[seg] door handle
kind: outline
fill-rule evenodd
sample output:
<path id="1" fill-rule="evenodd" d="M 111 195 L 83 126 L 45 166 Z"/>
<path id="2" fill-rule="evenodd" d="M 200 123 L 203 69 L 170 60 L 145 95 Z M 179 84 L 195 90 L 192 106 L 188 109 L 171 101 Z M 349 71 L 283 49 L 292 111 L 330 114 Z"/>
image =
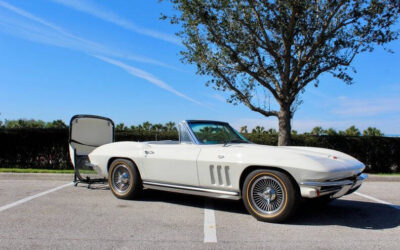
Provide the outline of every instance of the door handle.
<path id="1" fill-rule="evenodd" d="M 146 150 L 144 151 L 146 155 L 149 154 L 154 154 L 154 151 Z"/>

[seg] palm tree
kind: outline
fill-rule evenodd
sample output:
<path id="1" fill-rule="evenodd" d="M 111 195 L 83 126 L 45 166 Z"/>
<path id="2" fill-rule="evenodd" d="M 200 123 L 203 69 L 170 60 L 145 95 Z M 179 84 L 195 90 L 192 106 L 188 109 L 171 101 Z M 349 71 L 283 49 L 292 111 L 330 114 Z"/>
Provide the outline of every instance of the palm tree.
<path id="1" fill-rule="evenodd" d="M 359 130 L 360 129 L 357 129 L 354 125 L 345 130 L 345 135 L 348 136 L 360 136 L 361 134 Z"/>
<path id="2" fill-rule="evenodd" d="M 175 122 L 169 121 L 171 122 L 167 122 L 165 125 L 167 131 L 171 131 L 176 130 L 176 126 Z"/>
<path id="3" fill-rule="evenodd" d="M 378 129 L 374 127 L 368 127 L 367 129 L 363 131 L 363 136 L 384 136 L 384 134 Z"/>
<path id="4" fill-rule="evenodd" d="M 142 128 L 146 131 L 150 131 L 150 130 L 152 126 L 153 125 L 149 122 L 147 121 L 142 124 Z"/>
<path id="5" fill-rule="evenodd" d="M 277 135 L 279 133 L 275 130 L 277 129 L 271 128 L 267 131 L 267 134 L 273 135 Z"/>
<path id="6" fill-rule="evenodd" d="M 141 132 L 142 131 L 144 130 L 143 126 L 140 124 L 137 126 L 136 127 L 137 131 Z"/>
<path id="7" fill-rule="evenodd" d="M 125 123 L 121 123 L 117 124 L 118 125 L 114 128 L 118 131 L 122 131 L 127 129 L 127 127 L 123 124 Z"/>
<path id="8" fill-rule="evenodd" d="M 138 128 L 134 125 L 131 125 L 130 128 L 131 131 L 136 131 L 137 129 Z M 139 124 L 139 126 L 140 126 L 140 125 Z"/>
<path id="9" fill-rule="evenodd" d="M 252 133 L 260 135 L 258 134 L 260 134 L 264 133 L 265 129 L 264 127 L 260 126 L 256 126 L 252 131 Z"/>
<path id="10" fill-rule="evenodd" d="M 332 128 L 330 128 L 326 130 L 326 135 L 330 136 L 334 136 L 338 135 L 338 132 L 334 129 Z"/>
<path id="11" fill-rule="evenodd" d="M 244 126 L 240 127 L 240 133 L 246 133 L 247 134 L 248 133 L 248 129 L 247 126 Z"/>
<path id="12" fill-rule="evenodd" d="M 318 126 L 316 127 L 314 127 L 311 132 L 310 134 L 313 135 L 317 136 L 324 135 L 326 132 L 322 127 Z"/>
<path id="13" fill-rule="evenodd" d="M 151 126 L 151 130 L 154 130 L 158 132 L 162 130 L 163 129 L 163 125 L 159 123 L 157 124 L 155 124 Z"/>

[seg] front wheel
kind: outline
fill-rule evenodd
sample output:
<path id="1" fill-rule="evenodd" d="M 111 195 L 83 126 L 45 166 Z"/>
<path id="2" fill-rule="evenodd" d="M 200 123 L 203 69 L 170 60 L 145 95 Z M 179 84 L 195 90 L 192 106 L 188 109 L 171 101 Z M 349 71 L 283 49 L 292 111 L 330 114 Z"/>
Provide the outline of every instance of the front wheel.
<path id="1" fill-rule="evenodd" d="M 299 196 L 294 184 L 287 175 L 278 171 L 263 169 L 252 171 L 246 178 L 242 189 L 243 201 L 245 206 L 249 213 L 253 215 L 258 220 L 266 222 L 282 222 L 291 216 L 294 212 L 297 206 L 298 198 Z"/>
<path id="2" fill-rule="evenodd" d="M 117 198 L 124 199 L 131 199 L 135 198 L 139 195 L 142 190 L 142 184 L 139 172 L 133 162 L 123 159 L 115 159 L 111 164 L 109 170 L 108 180 L 110 188 L 112 192 Z"/>

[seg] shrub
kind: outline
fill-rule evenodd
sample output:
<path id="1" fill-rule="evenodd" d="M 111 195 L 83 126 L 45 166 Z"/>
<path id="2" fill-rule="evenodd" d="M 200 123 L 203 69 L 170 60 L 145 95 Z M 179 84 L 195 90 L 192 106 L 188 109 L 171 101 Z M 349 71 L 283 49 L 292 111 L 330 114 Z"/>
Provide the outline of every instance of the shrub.
<path id="1" fill-rule="evenodd" d="M 0 167 L 36 168 L 43 169 L 72 169 L 69 158 L 68 147 L 68 129 L 0 129 Z M 400 138 L 368 136 L 323 136 L 301 135 L 292 135 L 292 144 L 295 146 L 303 146 L 320 147 L 334 149 L 349 154 L 365 163 L 367 167 L 367 172 L 382 172 L 386 173 L 393 172 L 400 172 Z M 178 139 L 178 135 L 177 131 L 131 131 L 116 131 L 116 141 L 137 141 L 160 140 L 174 140 Z M 277 145 L 278 138 L 277 135 L 264 133 L 259 134 L 247 133 L 245 136 L 251 141 L 258 144 L 273 145 Z"/>

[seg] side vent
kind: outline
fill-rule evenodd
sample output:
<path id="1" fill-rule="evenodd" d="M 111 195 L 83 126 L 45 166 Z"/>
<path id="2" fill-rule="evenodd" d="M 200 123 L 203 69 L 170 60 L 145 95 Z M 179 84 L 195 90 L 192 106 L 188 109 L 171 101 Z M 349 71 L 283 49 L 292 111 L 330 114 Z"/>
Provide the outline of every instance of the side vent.
<path id="1" fill-rule="evenodd" d="M 217 167 L 218 182 L 219 185 L 223 185 L 222 177 L 221 172 L 221 167 L 219 164 Z"/>
<path id="2" fill-rule="evenodd" d="M 224 186 L 231 186 L 231 183 L 229 171 L 229 166 L 222 167 L 221 165 L 217 165 L 216 168 L 214 165 L 210 165 L 209 170 L 210 170 L 210 174 L 211 184 L 215 185 Z"/>
<path id="3" fill-rule="evenodd" d="M 225 166 L 225 171 L 226 185 L 229 186 L 231 185 L 231 183 L 229 175 L 229 166 Z"/>
<path id="4" fill-rule="evenodd" d="M 216 184 L 215 179 L 214 170 L 215 172 L 214 168 L 215 169 L 214 165 L 210 165 L 210 170 L 211 184 Z"/>

